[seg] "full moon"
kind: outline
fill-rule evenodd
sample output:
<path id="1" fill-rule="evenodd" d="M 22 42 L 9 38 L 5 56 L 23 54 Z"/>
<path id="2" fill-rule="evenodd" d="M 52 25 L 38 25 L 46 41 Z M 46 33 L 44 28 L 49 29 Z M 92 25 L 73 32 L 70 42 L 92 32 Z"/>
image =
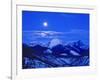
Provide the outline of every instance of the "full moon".
<path id="1" fill-rule="evenodd" d="M 45 22 L 43 23 L 44 27 L 47 27 L 49 25 L 47 24 L 49 23 Z"/>

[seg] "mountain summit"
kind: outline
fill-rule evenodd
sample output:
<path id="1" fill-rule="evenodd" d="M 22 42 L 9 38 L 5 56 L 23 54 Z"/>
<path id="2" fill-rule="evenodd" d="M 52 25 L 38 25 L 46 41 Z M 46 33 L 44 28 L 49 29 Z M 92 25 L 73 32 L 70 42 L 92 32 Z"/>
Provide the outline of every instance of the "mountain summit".
<path id="1" fill-rule="evenodd" d="M 56 39 L 52 39 L 49 44 L 49 48 L 51 48 L 57 45 L 63 44 L 61 43 L 63 42 L 59 39 L 55 38 Z"/>

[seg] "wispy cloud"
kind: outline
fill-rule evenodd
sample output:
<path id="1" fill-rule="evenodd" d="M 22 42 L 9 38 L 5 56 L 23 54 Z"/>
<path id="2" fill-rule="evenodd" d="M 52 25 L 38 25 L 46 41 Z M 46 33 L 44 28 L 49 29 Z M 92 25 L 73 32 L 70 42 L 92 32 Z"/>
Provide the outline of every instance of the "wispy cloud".
<path id="1" fill-rule="evenodd" d="M 67 32 L 65 33 L 68 34 L 86 34 L 90 31 L 79 29 L 73 29 Z"/>
<path id="2" fill-rule="evenodd" d="M 66 32 L 62 32 L 52 31 L 23 31 L 23 33 L 30 33 L 36 35 L 49 35 L 47 36 L 54 35 L 61 35 L 74 34 L 88 34 L 89 32 L 90 31 L 79 29 L 73 29 Z"/>
<path id="3" fill-rule="evenodd" d="M 48 37 L 52 36 L 65 34 L 63 32 L 51 31 L 23 31 L 23 33 L 27 34 L 31 34 L 35 36 L 35 35 L 38 36 L 45 37 L 50 36 Z"/>

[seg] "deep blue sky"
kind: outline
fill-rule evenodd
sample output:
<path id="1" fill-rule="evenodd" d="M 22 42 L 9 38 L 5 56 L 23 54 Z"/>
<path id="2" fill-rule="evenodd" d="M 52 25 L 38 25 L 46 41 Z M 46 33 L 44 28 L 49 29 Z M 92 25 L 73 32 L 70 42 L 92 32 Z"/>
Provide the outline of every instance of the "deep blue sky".
<path id="1" fill-rule="evenodd" d="M 89 38 L 89 14 L 75 13 L 64 13 L 48 12 L 44 12 L 28 11 L 22 11 L 22 28 L 23 32 L 26 31 L 54 31 L 66 33 L 69 32 L 69 34 L 67 34 L 66 40 L 70 41 L 71 40 L 71 41 L 75 40 L 79 40 L 77 39 L 85 41 L 87 44 L 89 41 L 88 42 Z M 44 27 L 43 23 L 46 22 L 48 23 L 48 26 L 46 27 Z M 26 33 L 22 34 L 24 35 L 23 41 L 25 41 L 26 39 L 25 34 L 26 36 Z M 27 39 L 27 42 L 31 41 L 28 39 Z M 72 37 L 71 39 L 69 38 L 67 37 Z"/>
<path id="2" fill-rule="evenodd" d="M 24 11 L 22 12 L 23 20 L 23 30 L 47 30 L 62 31 L 67 31 L 71 29 L 81 29 L 88 30 L 89 28 L 89 15 L 87 14 L 71 13 L 66 13 L 68 14 L 64 13 L 60 13 L 48 12 L 38 12 L 28 11 Z M 48 22 L 48 28 L 44 28 L 43 26 L 43 22 Z"/>

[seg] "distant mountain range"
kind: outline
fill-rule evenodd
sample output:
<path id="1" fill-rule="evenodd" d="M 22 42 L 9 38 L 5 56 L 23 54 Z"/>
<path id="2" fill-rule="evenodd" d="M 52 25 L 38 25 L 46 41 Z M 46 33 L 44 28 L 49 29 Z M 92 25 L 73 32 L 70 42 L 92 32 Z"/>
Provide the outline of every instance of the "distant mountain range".
<path id="1" fill-rule="evenodd" d="M 33 46 L 27 45 L 23 43 L 22 46 L 22 51 L 23 55 L 22 53 L 23 61 L 23 69 L 30 68 L 40 68 L 44 67 L 42 68 L 51 67 L 62 67 L 66 66 L 64 67 L 69 66 L 85 66 L 89 65 L 89 47 L 83 43 L 83 42 L 79 40 L 75 42 L 67 44 L 62 43 L 62 41 L 58 39 L 54 39 L 52 40 L 45 46 L 41 44 L 36 43 L 36 45 L 34 42 Z M 83 63 L 81 62 L 83 61 L 85 60 L 85 58 L 87 62 Z M 28 62 L 29 62 L 29 64 L 25 63 Z M 73 59 L 73 63 L 72 61 Z M 33 64 L 30 64 L 31 63 Z M 78 64 L 75 64 L 76 63 Z"/>

